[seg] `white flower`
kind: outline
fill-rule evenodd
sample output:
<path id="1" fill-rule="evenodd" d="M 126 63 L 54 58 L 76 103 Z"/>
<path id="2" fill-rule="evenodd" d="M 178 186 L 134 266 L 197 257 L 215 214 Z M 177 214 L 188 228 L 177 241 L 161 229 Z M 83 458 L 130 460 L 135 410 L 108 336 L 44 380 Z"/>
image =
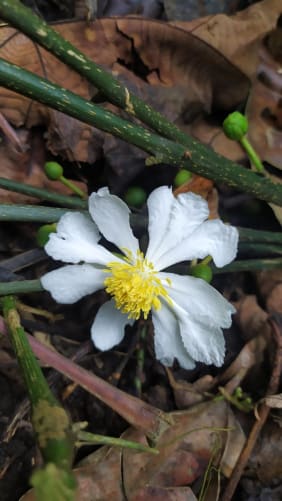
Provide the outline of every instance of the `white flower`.
<path id="1" fill-rule="evenodd" d="M 192 369 L 197 361 L 218 366 L 224 364 L 225 344 L 222 328 L 228 328 L 231 324 L 231 315 L 236 310 L 214 288 L 201 279 L 160 271 L 178 262 L 211 256 L 218 267 L 222 267 L 234 259 L 237 253 L 238 233 L 234 227 L 224 224 L 219 220 L 207 220 L 209 212 L 207 202 L 202 198 L 192 193 L 180 194 L 176 199 L 170 188 L 163 186 L 153 191 L 148 199 L 149 222 L 148 226 L 149 242 L 145 257 L 139 249 L 138 241 L 133 234 L 129 221 L 130 210 L 124 202 L 116 196 L 110 194 L 107 188 L 103 188 L 89 197 L 89 211 L 92 218 L 77 212 L 66 213 L 59 221 L 56 233 L 52 233 L 44 250 L 54 258 L 71 264 L 50 272 L 41 278 L 41 283 L 58 303 L 74 303 L 86 295 L 104 288 L 112 298 L 100 307 L 91 329 L 92 340 L 100 350 L 108 350 L 123 339 L 125 324 L 131 324 L 142 315 L 146 318 L 151 310 L 155 334 L 155 355 L 164 365 L 171 365 L 176 357 L 183 368 Z M 120 249 L 124 255 L 114 254 L 98 243 L 102 235 Z"/>

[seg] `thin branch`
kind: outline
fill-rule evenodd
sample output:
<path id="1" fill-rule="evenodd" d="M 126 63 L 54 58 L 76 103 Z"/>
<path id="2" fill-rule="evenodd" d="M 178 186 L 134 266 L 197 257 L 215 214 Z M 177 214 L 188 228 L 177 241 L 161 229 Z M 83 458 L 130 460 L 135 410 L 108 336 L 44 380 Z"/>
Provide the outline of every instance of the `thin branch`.
<path id="1" fill-rule="evenodd" d="M 71 92 L 56 85 L 0 58 L 0 85 L 31 98 L 116 136 L 142 149 L 155 157 L 156 163 L 166 163 L 180 167 L 184 167 L 205 177 L 211 178 L 218 182 L 225 183 L 259 198 L 282 206 L 282 185 L 274 183 L 270 180 L 260 176 L 222 157 L 189 137 L 189 150 L 181 145 L 159 136 L 140 126 L 127 121 Z"/>

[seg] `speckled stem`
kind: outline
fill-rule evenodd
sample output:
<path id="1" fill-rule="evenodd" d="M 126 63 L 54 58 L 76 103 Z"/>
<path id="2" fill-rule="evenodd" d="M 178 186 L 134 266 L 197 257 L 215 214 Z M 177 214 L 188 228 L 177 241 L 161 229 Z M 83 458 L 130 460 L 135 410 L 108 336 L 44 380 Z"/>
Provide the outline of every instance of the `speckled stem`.
<path id="1" fill-rule="evenodd" d="M 32 98 L 42 103 L 116 136 L 142 149 L 155 156 L 157 161 L 186 168 L 198 174 L 222 183 L 226 183 L 259 198 L 278 205 L 282 205 L 282 185 L 277 184 L 233 163 L 190 138 L 191 147 L 189 151 L 183 146 L 152 133 L 140 126 L 129 122 L 102 108 L 89 102 L 81 97 L 12 64 L 0 58 L 0 85 Z"/>
<path id="2" fill-rule="evenodd" d="M 23 374 L 31 403 L 33 424 L 41 451 L 46 462 L 51 462 L 64 469 L 69 473 L 72 465 L 74 449 L 74 442 L 71 432 L 71 424 L 67 414 L 53 395 L 45 379 L 41 369 L 27 339 L 16 308 L 16 299 L 12 296 L 7 296 L 1 299 L 1 303 L 10 338 L 19 364 Z"/>

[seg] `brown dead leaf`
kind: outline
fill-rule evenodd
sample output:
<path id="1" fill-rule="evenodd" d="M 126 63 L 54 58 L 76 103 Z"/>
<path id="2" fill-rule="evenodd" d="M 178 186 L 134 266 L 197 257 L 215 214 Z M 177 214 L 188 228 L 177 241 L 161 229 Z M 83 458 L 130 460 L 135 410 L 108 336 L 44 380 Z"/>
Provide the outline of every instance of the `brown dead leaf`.
<path id="1" fill-rule="evenodd" d="M 248 472 L 251 477 L 259 479 L 264 485 L 270 485 L 276 481 L 281 481 L 282 475 L 282 463 L 281 459 L 282 453 L 282 438 L 281 427 L 273 422 L 273 420 L 269 420 L 263 429 L 259 440 L 257 440 L 254 450 L 248 462 Z"/>
<path id="2" fill-rule="evenodd" d="M 262 160 L 271 165 L 266 165 L 266 174 L 275 182 L 282 183 L 282 114 L 281 110 L 282 96 L 282 76 L 281 72 L 282 54 L 282 13 L 277 22 L 277 27 L 270 32 L 263 40 L 258 52 L 259 56 L 258 66 L 256 72 L 256 77 L 253 82 L 246 109 L 246 113 L 249 121 L 249 130 L 248 137 Z M 282 223 L 282 211 L 281 207 L 270 204 L 278 220 Z"/>
<path id="3" fill-rule="evenodd" d="M 281 0 L 263 0 L 237 13 L 233 16 L 222 14 L 194 20 L 190 22 L 171 22 L 170 24 L 192 31 L 192 33 L 216 49 L 250 78 L 254 77 L 258 62 L 258 49 L 261 40 L 265 34 L 274 28 L 278 17 L 281 13 Z"/>
<path id="4" fill-rule="evenodd" d="M 248 79 L 219 53 L 190 33 L 169 24 L 140 18 L 117 18 L 115 19 L 102 19 L 92 23 L 75 22 L 55 25 L 55 29 L 97 63 L 107 67 L 114 72 L 121 72 L 123 66 L 128 74 L 127 68 L 131 67 L 138 74 L 138 66 L 142 68 L 138 75 L 147 83 L 165 87 L 177 86 L 177 94 L 182 96 L 182 109 L 194 101 L 201 103 L 201 107 L 208 111 L 213 106 L 232 107 L 239 103 L 248 90 Z M 26 36 L 9 27 L 2 27 L 0 32 L 1 51 L 0 56 L 77 93 L 87 99 L 95 97 L 95 90 L 82 78 L 46 51 L 30 41 Z M 16 126 L 25 126 L 29 127 L 43 123 L 49 125 L 49 136 L 52 137 L 52 130 L 63 131 L 65 128 L 60 115 L 39 104 L 33 102 L 9 90 L 1 89 L 0 100 L 0 109 L 5 117 Z M 73 121 L 73 125 L 69 125 L 69 129 L 79 128 L 79 132 L 72 136 L 75 140 L 66 145 L 62 144 L 60 149 L 71 147 L 75 159 L 87 161 L 86 145 L 79 147 L 83 137 L 90 145 L 93 134 L 94 148 L 96 133 L 92 131 L 92 136 L 87 125 L 78 125 L 78 121 Z M 56 151 L 60 150 L 57 144 Z"/>
<path id="5" fill-rule="evenodd" d="M 0 176 L 12 180 L 29 184 L 35 187 L 48 189 L 65 195 L 72 194 L 71 190 L 58 181 L 50 181 L 46 176 L 43 170 L 43 166 L 46 160 L 46 151 L 42 136 L 33 131 L 31 136 L 26 129 L 17 129 L 17 135 L 23 148 L 21 152 L 13 146 L 15 145 L 7 140 L 0 143 Z M 1 203 L 12 203 L 27 204 L 37 202 L 38 200 L 30 196 L 0 189 L 0 197 Z M 81 189 L 85 189 L 84 183 L 76 182 Z"/>
<path id="6" fill-rule="evenodd" d="M 259 291 L 265 303 L 267 311 L 271 313 L 275 312 L 278 313 L 282 313 L 282 269 L 277 269 L 275 270 L 267 270 L 256 273 L 256 277 Z"/>
<path id="7" fill-rule="evenodd" d="M 257 297 L 253 295 L 243 295 L 238 301 L 233 303 L 236 308 L 237 312 L 235 318 L 235 320 L 239 325 L 244 339 L 248 341 L 258 336 L 264 336 L 269 338 L 270 334 L 270 327 L 268 323 L 268 314 L 265 310 L 261 308 L 257 301 Z M 278 274 L 276 269 L 274 274 Z"/>
<path id="8" fill-rule="evenodd" d="M 265 397 L 263 400 L 266 405 L 271 408 L 281 409 L 282 407 L 282 394 L 280 393 L 281 394 L 272 395 Z"/>
<path id="9" fill-rule="evenodd" d="M 195 496 L 188 486 L 205 472 L 210 459 L 216 451 L 221 453 L 219 457 L 223 454 L 222 463 L 225 473 L 230 473 L 237 460 L 245 441 L 244 435 L 239 425 L 227 403 L 223 401 L 215 402 L 210 401 L 196 406 L 189 410 L 170 414 L 175 424 L 168 428 L 156 445 L 160 452 L 157 456 L 147 453 L 137 453 L 133 450 L 110 447 L 103 447 L 84 459 L 80 466 L 74 470 L 78 483 L 77 501 L 111 500 L 120 501 L 124 500 L 124 492 L 128 501 L 152 501 L 156 500 L 171 501 L 195 501 Z M 142 432 L 131 428 L 122 435 L 124 439 L 136 441 L 147 444 L 147 440 Z M 30 501 L 34 499 L 31 492 L 22 497 L 22 501 Z M 226 427 L 226 431 L 221 430 Z"/>

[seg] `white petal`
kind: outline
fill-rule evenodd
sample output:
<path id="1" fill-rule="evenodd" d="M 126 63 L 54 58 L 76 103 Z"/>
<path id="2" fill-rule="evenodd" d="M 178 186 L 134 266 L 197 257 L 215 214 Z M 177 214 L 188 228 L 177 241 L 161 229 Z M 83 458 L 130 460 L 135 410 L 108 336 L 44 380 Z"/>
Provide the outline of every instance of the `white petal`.
<path id="1" fill-rule="evenodd" d="M 113 255 L 97 243 L 101 236 L 95 223 L 87 216 L 78 212 L 69 212 L 62 216 L 57 226 L 57 232 L 51 234 L 44 250 L 54 259 L 72 263 L 78 263 L 82 261 L 92 263 L 103 264 L 113 259 Z"/>
<path id="2" fill-rule="evenodd" d="M 230 327 L 232 320 L 231 316 L 236 310 L 216 289 L 201 279 L 189 276 L 182 276 L 161 271 L 158 275 L 172 300 L 190 315 L 194 320 L 198 320 L 211 325 L 224 328 Z M 169 286 L 167 279 L 171 282 Z"/>
<path id="3" fill-rule="evenodd" d="M 44 275 L 40 280 L 42 285 L 45 290 L 49 291 L 52 296 L 57 302 L 65 304 L 72 304 L 79 300 L 83 297 L 98 290 L 103 288 L 103 285 L 106 275 L 101 269 L 97 269 L 92 266 L 87 264 L 81 265 L 67 265 Z"/>
<path id="4" fill-rule="evenodd" d="M 189 370 L 195 368 L 195 363 L 187 352 L 181 338 L 178 323 L 176 318 L 166 304 L 163 304 L 161 309 L 157 311 L 152 310 L 152 322 L 153 320 L 155 335 L 154 333 L 155 352 L 156 358 L 162 363 L 167 366 L 172 366 L 174 358 L 177 358 L 181 367 Z"/>
<path id="5" fill-rule="evenodd" d="M 159 264 L 162 255 L 170 251 L 171 249 L 178 248 L 185 239 L 194 232 L 197 227 L 199 227 L 208 216 L 209 212 L 207 202 L 201 197 L 190 192 L 175 197 L 169 189 L 165 190 L 162 188 L 153 192 L 148 199 L 149 217 L 149 233 L 150 239 L 148 249 L 146 255 L 149 261 L 152 261 L 157 269 L 163 268 Z"/>
<path id="6" fill-rule="evenodd" d="M 100 231 L 106 239 L 114 244 L 121 249 L 125 248 L 128 249 L 135 254 L 139 247 L 138 240 L 134 237 L 129 220 L 130 211 L 128 207 L 119 197 L 109 194 L 108 189 L 101 189 L 96 193 L 92 193 L 89 199 L 89 211 L 93 219 L 97 225 Z"/>
<path id="7" fill-rule="evenodd" d="M 187 313 L 183 310 L 179 308 L 175 308 L 179 322 L 180 332 L 184 345 L 189 354 L 194 360 L 208 364 L 213 364 L 220 367 L 224 362 L 225 348 L 225 340 L 221 329 L 210 324 L 204 323 L 198 320 L 194 319 Z"/>
<path id="8" fill-rule="evenodd" d="M 180 244 L 161 256 L 158 262 L 158 269 L 163 269 L 178 262 L 206 257 L 207 255 L 211 255 L 217 267 L 224 266 L 236 258 L 239 234 L 235 227 L 223 223 L 219 219 L 206 221 L 199 226 L 187 239 L 183 240 Z"/>
<path id="9" fill-rule="evenodd" d="M 107 350 L 120 343 L 124 336 L 124 329 L 127 324 L 132 325 L 135 321 L 132 319 L 128 319 L 128 316 L 122 313 L 116 308 L 113 300 L 110 300 L 101 306 L 96 316 L 91 329 L 91 337 L 93 342 L 97 348 L 103 351 Z"/>
<path id="10" fill-rule="evenodd" d="M 170 218 L 171 209 L 175 199 L 170 188 L 167 186 L 161 186 L 153 191 L 149 196 L 147 201 L 149 222 L 148 223 L 149 242 L 146 255 L 150 260 L 155 254 L 166 233 Z"/>

